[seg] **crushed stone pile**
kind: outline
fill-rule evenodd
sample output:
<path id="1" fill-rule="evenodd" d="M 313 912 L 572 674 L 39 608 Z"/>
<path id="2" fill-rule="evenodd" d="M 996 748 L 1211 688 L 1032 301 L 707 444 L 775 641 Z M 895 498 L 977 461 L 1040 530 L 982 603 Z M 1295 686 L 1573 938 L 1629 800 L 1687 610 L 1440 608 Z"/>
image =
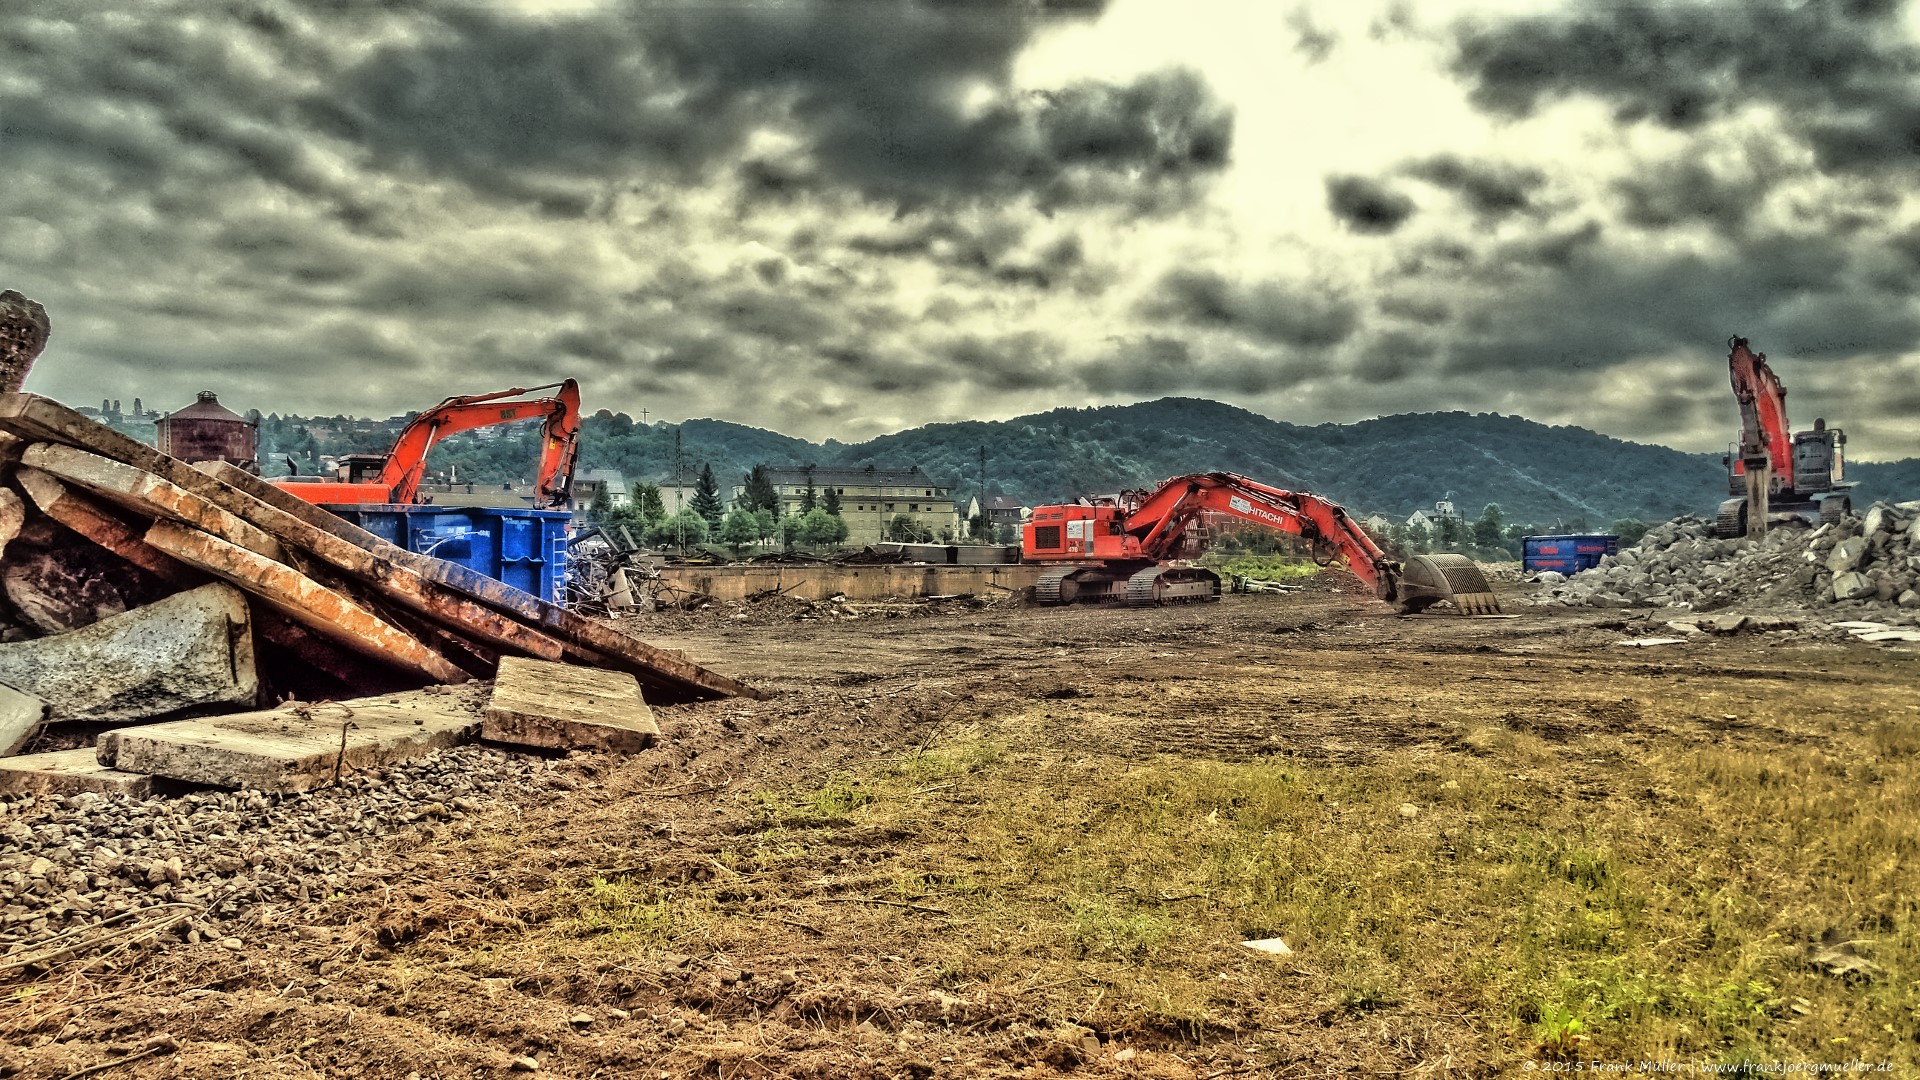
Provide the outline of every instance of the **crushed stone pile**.
<path id="1" fill-rule="evenodd" d="M 367 858 L 389 834 L 406 825 L 460 828 L 470 813 L 502 799 L 536 801 L 579 786 L 558 759 L 544 760 L 479 746 L 463 746 L 382 770 L 348 777 L 339 786 L 278 799 L 255 791 L 211 792 L 145 799 L 96 793 L 0 799 L 0 972 L 44 951 L 45 943 L 171 912 L 183 917 L 168 921 L 168 933 L 190 941 L 225 938 L 224 925 L 248 920 L 264 903 L 311 902 L 353 887 Z"/>
<path id="2" fill-rule="evenodd" d="M 1893 624 L 1920 624 L 1920 502 L 1875 503 L 1867 512 L 1814 528 L 1776 527 L 1761 539 L 1713 537 L 1709 520 L 1688 516 L 1652 528 L 1640 541 L 1571 578 L 1549 572 L 1534 577 L 1546 589 L 1533 595 L 1534 603 L 1618 608 L 1659 607 L 1701 611 L 1731 609 L 1857 612 Z"/>

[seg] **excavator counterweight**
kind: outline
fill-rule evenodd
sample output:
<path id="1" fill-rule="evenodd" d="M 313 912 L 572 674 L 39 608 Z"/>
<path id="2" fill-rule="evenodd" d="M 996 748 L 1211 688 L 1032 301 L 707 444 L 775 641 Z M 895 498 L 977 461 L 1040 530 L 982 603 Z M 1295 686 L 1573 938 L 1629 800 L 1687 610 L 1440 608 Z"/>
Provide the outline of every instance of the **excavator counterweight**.
<path id="1" fill-rule="evenodd" d="M 1370 587 L 1376 596 L 1410 614 L 1447 600 L 1462 614 L 1491 614 L 1499 610 L 1493 591 L 1475 564 L 1460 555 L 1418 556 L 1405 568 L 1390 558 L 1337 504 L 1316 495 L 1277 488 L 1232 473 L 1206 473 L 1174 477 L 1150 491 L 1137 490 L 1036 509 L 1023 531 L 1023 555 L 1027 562 L 1055 564 L 1036 585 L 1036 599 L 1043 604 L 1109 601 L 1138 605 L 1215 600 L 1220 594 L 1220 579 L 1210 570 L 1176 561 L 1197 541 L 1205 514 L 1220 514 L 1308 538 Z"/>

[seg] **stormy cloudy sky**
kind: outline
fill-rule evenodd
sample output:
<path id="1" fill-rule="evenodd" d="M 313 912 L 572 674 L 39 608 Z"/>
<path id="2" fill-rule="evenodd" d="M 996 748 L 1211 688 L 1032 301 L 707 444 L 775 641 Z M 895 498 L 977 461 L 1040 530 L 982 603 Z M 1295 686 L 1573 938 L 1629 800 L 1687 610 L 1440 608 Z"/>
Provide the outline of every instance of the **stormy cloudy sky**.
<path id="1" fill-rule="evenodd" d="M 82 405 L 110 397 L 173 409 L 206 387 L 240 410 L 387 415 L 446 397 L 577 376 L 589 405 L 668 419 L 707 416 L 844 441 L 923 423 L 1181 395 L 1216 398 L 1302 424 L 1428 410 L 1501 411 L 1699 451 L 1723 447 L 1734 423 L 1724 339 L 1739 332 L 1772 356 L 1799 427 L 1820 415 L 1848 429 L 1856 459 L 1920 456 L 1920 8 L 1889 0 L 1634 3 L 1074 0 L 645 3 L 632 0 L 197 0 L 191 3 L 37 0 L 0 6 L 0 282 L 46 304 L 55 334 L 28 387 Z"/>

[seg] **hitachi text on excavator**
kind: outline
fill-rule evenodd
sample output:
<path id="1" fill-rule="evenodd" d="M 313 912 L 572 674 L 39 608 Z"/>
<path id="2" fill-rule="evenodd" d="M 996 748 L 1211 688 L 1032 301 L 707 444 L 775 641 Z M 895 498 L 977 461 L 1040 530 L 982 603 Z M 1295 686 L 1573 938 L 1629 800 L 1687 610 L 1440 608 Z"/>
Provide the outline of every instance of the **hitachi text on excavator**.
<path id="1" fill-rule="evenodd" d="M 522 420 L 544 418 L 541 455 L 533 505 L 537 510 L 567 507 L 579 448 L 580 396 L 575 379 L 558 383 L 448 399 L 417 416 L 402 430 L 389 453 L 348 455 L 339 459 L 338 478 L 292 477 L 271 481 L 278 487 L 309 502 L 324 505 L 409 504 L 416 502 L 429 451 L 443 438 L 454 433 Z M 548 389 L 558 389 L 552 396 L 523 400 L 505 400 Z"/>
<path id="2" fill-rule="evenodd" d="M 1489 584 L 1474 562 L 1458 554 L 1416 555 L 1404 566 L 1390 558 L 1340 506 L 1317 495 L 1276 488 L 1234 473 L 1214 472 L 1172 477 L 1151 491 L 1137 490 L 1037 508 L 1023 530 L 1023 561 L 1054 565 L 1036 585 L 1036 600 L 1042 604 L 1112 601 L 1141 605 L 1218 599 L 1221 582 L 1213 570 L 1174 561 L 1193 545 L 1206 514 L 1225 515 L 1312 540 L 1324 566 L 1341 562 L 1380 598 L 1411 614 L 1446 600 L 1461 614 L 1494 614 L 1500 609 Z"/>

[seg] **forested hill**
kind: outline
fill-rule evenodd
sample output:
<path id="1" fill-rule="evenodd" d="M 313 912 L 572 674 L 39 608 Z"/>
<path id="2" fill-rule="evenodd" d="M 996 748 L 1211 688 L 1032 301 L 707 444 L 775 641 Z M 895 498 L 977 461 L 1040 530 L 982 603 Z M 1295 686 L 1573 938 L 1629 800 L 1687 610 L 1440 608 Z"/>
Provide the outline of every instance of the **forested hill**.
<path id="1" fill-rule="evenodd" d="M 623 415 L 590 415 L 583 425 L 582 468 L 617 468 L 634 481 L 671 478 L 678 458 L 689 481 L 708 463 L 726 488 L 755 464 L 916 465 L 967 495 L 978 489 L 980 447 L 987 447 L 987 491 L 1037 502 L 1153 484 L 1179 473 L 1227 469 L 1275 484 L 1318 492 L 1360 512 L 1403 516 L 1449 495 L 1462 513 L 1475 517 L 1488 502 L 1499 503 L 1510 521 L 1601 527 L 1622 516 L 1658 521 L 1682 513 L 1710 513 L 1724 495 L 1724 473 L 1719 456 L 1626 442 L 1577 427 L 1552 427 L 1516 417 L 1460 413 L 1404 414 L 1351 424 L 1293 425 L 1207 399 L 1171 398 L 1133 405 L 1051 411 L 1008 420 L 934 424 L 853 444 L 817 444 L 757 428 L 710 419 L 640 425 Z M 496 480 L 528 476 L 537 455 L 534 430 L 496 431 L 457 436 L 434 453 L 434 469 L 455 465 L 462 479 Z M 1849 466 L 1859 506 L 1878 498 L 1920 498 L 1920 458 L 1893 463 Z M 261 429 L 270 444 L 262 458 L 272 466 L 283 451 L 339 453 L 327 431 L 343 432 L 340 423 L 276 416 Z M 355 443 L 376 443 L 392 434 L 357 431 Z"/>

